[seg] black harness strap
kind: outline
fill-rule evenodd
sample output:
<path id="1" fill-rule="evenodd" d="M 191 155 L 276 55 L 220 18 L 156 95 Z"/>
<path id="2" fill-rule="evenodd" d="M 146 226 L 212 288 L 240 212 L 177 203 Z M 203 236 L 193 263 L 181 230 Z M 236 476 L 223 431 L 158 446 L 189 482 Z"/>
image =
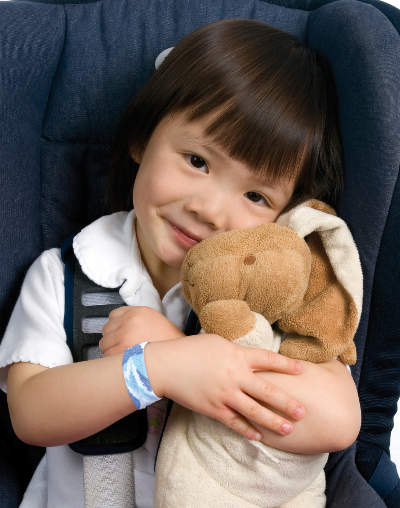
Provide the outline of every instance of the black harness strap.
<path id="1" fill-rule="evenodd" d="M 74 361 L 84 361 L 88 359 L 89 348 L 97 345 L 101 337 L 101 333 L 84 333 L 82 325 L 84 320 L 96 317 L 107 318 L 110 312 L 124 304 L 121 298 L 120 303 L 103 305 L 85 306 L 82 302 L 82 296 L 91 293 L 110 293 L 110 290 L 97 285 L 88 278 L 82 271 L 73 251 L 72 244 L 73 238 L 68 238 L 62 246 L 61 251 L 62 259 L 65 264 L 65 305 L 64 326 L 66 331 L 68 344 L 72 352 Z M 147 422 L 146 409 L 138 410 L 108 427 L 95 434 L 70 445 L 73 450 L 85 455 L 103 455 L 128 452 L 136 449 L 144 444 L 147 434 Z M 114 291 L 119 295 L 118 289 Z"/>

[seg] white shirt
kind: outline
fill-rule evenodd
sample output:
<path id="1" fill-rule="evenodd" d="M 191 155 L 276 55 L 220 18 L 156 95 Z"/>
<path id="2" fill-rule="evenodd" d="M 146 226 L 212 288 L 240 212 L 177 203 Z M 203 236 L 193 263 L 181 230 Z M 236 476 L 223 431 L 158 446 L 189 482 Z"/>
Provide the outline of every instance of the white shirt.
<path id="1" fill-rule="evenodd" d="M 17 362 L 32 362 L 49 368 L 73 362 L 71 352 L 66 342 L 66 334 L 63 326 L 64 312 L 64 265 L 60 256 L 60 249 L 53 248 L 43 252 L 34 262 L 27 272 L 23 285 L 0 347 L 0 389 L 6 391 L 8 365 Z M 82 230 L 74 239 L 73 248 L 84 273 L 97 284 L 109 288 L 121 287 L 119 293 L 126 304 L 152 307 L 162 313 L 179 328 L 183 329 L 190 309 L 183 297 L 180 283 L 171 288 L 161 299 L 142 261 L 134 232 L 134 211 L 114 213 L 100 218 Z M 46 453 L 35 472 L 20 506 L 24 508 L 52 508 L 56 506 L 79 508 L 84 507 L 82 457 L 67 446 L 46 448 Z M 147 442 L 135 452 L 135 463 L 136 507 L 141 508 L 151 508 L 153 504 L 155 454 L 160 435 L 163 406 L 164 401 L 160 401 L 151 420 L 156 422 L 149 430 Z"/>

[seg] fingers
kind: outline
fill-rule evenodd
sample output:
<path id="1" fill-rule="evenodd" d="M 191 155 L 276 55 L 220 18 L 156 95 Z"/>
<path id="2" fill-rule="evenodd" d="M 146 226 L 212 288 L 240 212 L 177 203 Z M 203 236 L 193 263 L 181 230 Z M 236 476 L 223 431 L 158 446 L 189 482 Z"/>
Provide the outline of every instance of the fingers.
<path id="1" fill-rule="evenodd" d="M 104 357 L 112 356 L 116 354 L 120 354 L 122 352 L 117 348 L 111 347 L 104 350 L 100 349 Z"/>
<path id="2" fill-rule="evenodd" d="M 298 401 L 263 376 L 263 371 L 290 374 L 296 374 L 302 371 L 302 365 L 298 361 L 270 351 L 243 347 L 241 351 L 244 355 L 246 368 L 238 362 L 233 370 L 237 378 L 239 390 L 232 390 L 225 400 L 225 405 L 233 410 L 235 415 L 239 414 L 243 419 L 234 419 L 234 424 L 241 426 L 242 430 L 246 428 L 246 418 L 258 425 L 281 435 L 286 435 L 293 431 L 293 422 L 299 420 L 305 416 L 305 410 Z M 234 362 L 235 356 L 228 362 Z M 232 379 L 232 370 L 231 372 L 229 378 Z M 244 432 L 251 432 L 249 428 Z M 227 424 L 233 428 L 233 424 Z"/>
<path id="3" fill-rule="evenodd" d="M 106 345 L 102 337 L 99 342 L 98 345 L 99 348 L 102 354 L 105 356 L 106 353 L 109 348 Z"/>
<path id="4" fill-rule="evenodd" d="M 249 422 L 237 413 L 228 407 L 225 407 L 218 416 L 218 420 L 225 425 L 248 439 L 253 440 L 260 440 L 262 436 L 256 428 L 252 426 Z"/>
<path id="5" fill-rule="evenodd" d="M 108 350 L 115 344 L 116 340 L 114 336 L 115 332 L 120 329 L 122 323 L 120 318 L 126 314 L 131 309 L 126 306 L 124 307 L 120 307 L 115 309 L 110 312 L 109 318 L 105 323 L 102 328 L 102 337 L 98 345 L 103 354 L 110 351 Z"/>
<path id="6" fill-rule="evenodd" d="M 251 421 L 280 435 L 286 435 L 293 431 L 293 424 L 289 421 L 263 406 L 243 393 L 236 400 L 234 409 Z"/>
<path id="7" fill-rule="evenodd" d="M 300 361 L 296 360 L 274 352 L 267 350 L 251 348 L 247 348 L 242 346 L 249 362 L 254 370 L 265 370 L 290 374 L 298 374 L 302 372 L 302 365 Z"/>
<path id="8" fill-rule="evenodd" d="M 114 318 L 119 317 L 123 315 L 127 312 L 130 312 L 131 308 L 130 306 L 124 305 L 126 306 L 121 306 L 114 309 L 110 312 L 109 316 L 110 318 Z"/>
<path id="9" fill-rule="evenodd" d="M 120 307 L 115 309 L 110 312 L 108 319 L 103 326 L 103 335 L 107 331 L 108 333 L 117 329 L 125 322 L 120 319 L 128 313 L 130 313 L 132 308 L 128 306 L 123 306 L 125 307 Z"/>
<path id="10" fill-rule="evenodd" d="M 256 423 L 273 431 L 284 435 L 289 433 L 294 429 L 291 421 L 285 418 L 300 420 L 305 416 L 305 409 L 300 403 L 285 392 L 270 382 L 263 379 L 257 376 L 252 376 L 247 383 L 245 381 L 242 387 L 244 396 L 239 399 L 240 403 L 240 407 L 247 411 L 244 415 L 252 420 Z M 267 408 L 258 402 L 265 403 L 272 409 Z"/>

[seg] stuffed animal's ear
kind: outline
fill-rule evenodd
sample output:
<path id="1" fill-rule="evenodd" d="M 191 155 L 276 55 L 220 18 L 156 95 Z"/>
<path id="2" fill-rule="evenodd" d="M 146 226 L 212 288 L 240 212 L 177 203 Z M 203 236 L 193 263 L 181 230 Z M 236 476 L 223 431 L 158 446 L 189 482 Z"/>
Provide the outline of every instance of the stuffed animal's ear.
<path id="1" fill-rule="evenodd" d="M 344 222 L 334 214 L 333 210 L 322 202 L 314 200 L 300 205 L 280 217 L 277 222 L 292 228 L 306 240 L 312 255 L 312 264 L 309 284 L 301 306 L 280 319 L 277 324 L 288 336 L 282 343 L 280 352 L 288 356 L 315 362 L 323 362 L 338 357 L 343 363 L 354 364 L 356 360 L 356 351 L 353 338 L 360 320 L 362 296 L 362 272 L 357 250 L 349 230 Z"/>

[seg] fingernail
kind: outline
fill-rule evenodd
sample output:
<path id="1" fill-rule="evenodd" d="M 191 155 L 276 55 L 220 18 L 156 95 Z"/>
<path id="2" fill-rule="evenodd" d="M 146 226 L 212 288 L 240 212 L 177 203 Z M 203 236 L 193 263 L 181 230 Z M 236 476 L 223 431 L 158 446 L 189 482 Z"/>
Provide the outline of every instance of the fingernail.
<path id="1" fill-rule="evenodd" d="M 305 414 L 305 409 L 303 407 L 299 406 L 299 408 L 298 406 L 294 412 L 294 417 L 297 418 L 302 418 Z"/>
<path id="2" fill-rule="evenodd" d="M 295 368 L 296 372 L 301 372 L 302 370 L 302 366 L 301 362 L 297 361 L 295 363 Z"/>
<path id="3" fill-rule="evenodd" d="M 263 436 L 259 433 L 254 433 L 253 436 L 253 438 L 251 439 L 255 440 L 260 441 L 262 437 Z"/>
<path id="4" fill-rule="evenodd" d="M 287 423 L 283 423 L 281 426 L 281 430 L 283 434 L 288 434 L 293 430 L 293 426 L 291 424 Z"/>

